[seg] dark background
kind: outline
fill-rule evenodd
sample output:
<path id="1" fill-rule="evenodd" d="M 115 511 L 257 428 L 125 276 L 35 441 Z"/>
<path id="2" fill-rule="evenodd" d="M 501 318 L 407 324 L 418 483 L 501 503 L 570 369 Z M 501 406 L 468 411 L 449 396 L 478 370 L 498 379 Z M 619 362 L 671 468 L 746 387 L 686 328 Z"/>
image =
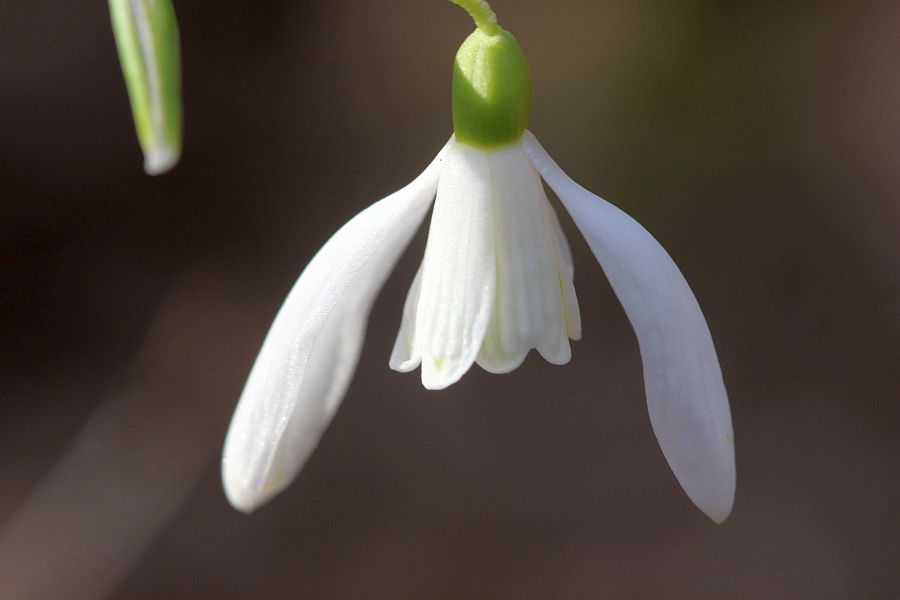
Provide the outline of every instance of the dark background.
<path id="1" fill-rule="evenodd" d="M 739 482 L 734 513 L 718 527 L 692 506 L 667 467 L 648 426 L 636 340 L 604 277 L 566 215 L 560 215 L 573 247 L 584 332 L 569 366 L 553 367 L 533 355 L 513 375 L 491 376 L 476 368 L 445 392 L 426 392 L 415 374 L 399 375 L 386 367 L 404 299 L 425 240 L 420 233 L 376 304 L 356 377 L 337 416 L 305 470 L 288 490 L 249 518 L 230 508 L 221 492 L 218 463 L 224 431 L 249 367 L 276 310 L 301 269 L 332 232 L 362 208 L 414 178 L 450 135 L 450 71 L 453 54 L 473 26 L 463 12 L 446 1 L 288 2 L 176 1 L 182 33 L 186 134 L 183 160 L 172 173 L 154 179 L 144 176 L 104 3 L 5 0 L 0 19 L 0 599 L 475 598 L 893 598 L 897 596 L 900 335 L 900 3 L 579 0 L 551 2 L 496 0 L 493 7 L 529 53 L 534 79 L 533 131 L 570 176 L 635 216 L 669 249 L 699 297 L 713 333 L 732 402 Z"/>

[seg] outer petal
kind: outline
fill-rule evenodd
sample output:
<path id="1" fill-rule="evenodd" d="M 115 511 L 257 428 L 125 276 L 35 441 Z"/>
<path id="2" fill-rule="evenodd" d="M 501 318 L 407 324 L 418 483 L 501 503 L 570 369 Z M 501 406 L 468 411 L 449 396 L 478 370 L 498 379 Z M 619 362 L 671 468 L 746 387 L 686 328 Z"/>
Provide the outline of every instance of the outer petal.
<path id="1" fill-rule="evenodd" d="M 522 144 L 535 166 L 566 207 L 600 263 L 634 328 L 642 355 L 646 392 L 652 426 L 665 456 L 680 483 L 694 503 L 716 522 L 721 523 L 731 512 L 735 488 L 735 463 L 730 409 L 711 335 L 697 302 L 686 281 L 668 254 L 642 226 L 623 212 L 578 185 L 561 170 L 529 131 L 525 133 Z"/>
<path id="2" fill-rule="evenodd" d="M 435 192 L 444 149 L 430 166 L 411 184 L 369 207 L 342 227 L 316 255 L 298 279 L 272 325 L 251 372 L 234 415 L 225 442 L 222 468 L 223 482 L 228 499 L 235 508 L 249 513 L 288 485 L 311 454 L 341 400 L 355 368 L 373 300 L 427 212 Z"/>
<path id="3" fill-rule="evenodd" d="M 471 366 L 477 355 L 487 328 L 496 288 L 496 268 L 491 207 L 490 165 L 487 153 L 471 146 L 451 141 L 447 148 L 445 163 L 440 179 L 422 269 L 422 281 L 415 322 L 415 338 L 412 345 L 411 366 L 421 359 L 423 385 L 429 389 L 442 389 L 457 381 Z"/>

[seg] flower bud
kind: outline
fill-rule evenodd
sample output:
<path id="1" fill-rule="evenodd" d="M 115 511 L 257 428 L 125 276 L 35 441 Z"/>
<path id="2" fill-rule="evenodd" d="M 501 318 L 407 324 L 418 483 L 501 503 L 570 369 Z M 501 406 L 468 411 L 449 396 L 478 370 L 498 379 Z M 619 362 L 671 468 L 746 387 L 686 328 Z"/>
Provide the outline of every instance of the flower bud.
<path id="1" fill-rule="evenodd" d="M 111 19 L 121 65 L 129 96 L 138 139 L 145 157 L 144 168 L 149 176 L 169 171 L 177 162 L 181 153 L 182 121 L 179 37 L 177 24 L 171 0 L 109 0 Z"/>

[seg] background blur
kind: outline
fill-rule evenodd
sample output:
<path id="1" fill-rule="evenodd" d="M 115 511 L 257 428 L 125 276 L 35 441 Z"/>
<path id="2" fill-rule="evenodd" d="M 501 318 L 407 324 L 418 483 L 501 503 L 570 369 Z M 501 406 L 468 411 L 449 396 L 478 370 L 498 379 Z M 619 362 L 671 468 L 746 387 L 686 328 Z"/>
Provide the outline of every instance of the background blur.
<path id="1" fill-rule="evenodd" d="M 229 507 L 219 486 L 218 463 L 226 424 L 269 323 L 301 269 L 332 232 L 365 206 L 414 178 L 450 136 L 450 61 L 473 25 L 460 9 L 443 0 L 175 2 L 182 30 L 186 139 L 181 165 L 161 178 L 144 176 L 104 2 L 3 1 L 0 32 L 0 599 L 208 599 L 893 598 L 897 596 L 900 344 L 900 3 L 577 0 L 496 0 L 493 7 L 529 53 L 535 85 L 531 128 L 569 175 L 635 216 L 670 251 L 699 297 L 715 339 L 731 398 L 737 444 L 738 490 L 733 516 L 722 526 L 714 526 L 684 495 L 658 449 L 647 419 L 636 340 L 611 290 L 567 216 L 560 213 L 574 250 L 584 332 L 569 366 L 555 368 L 532 355 L 512 376 L 491 376 L 476 368 L 445 392 L 425 392 L 417 374 L 401 375 L 386 367 L 406 292 L 424 246 L 418 236 L 375 306 L 359 368 L 340 411 L 301 476 L 285 493 L 248 518 Z"/>

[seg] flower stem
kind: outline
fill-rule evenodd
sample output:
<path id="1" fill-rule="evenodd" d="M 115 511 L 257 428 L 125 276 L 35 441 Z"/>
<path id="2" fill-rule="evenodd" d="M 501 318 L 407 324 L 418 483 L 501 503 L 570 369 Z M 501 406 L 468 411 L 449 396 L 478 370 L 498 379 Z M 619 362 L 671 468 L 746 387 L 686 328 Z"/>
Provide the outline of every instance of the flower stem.
<path id="1" fill-rule="evenodd" d="M 488 35 L 496 35 L 500 30 L 496 16 L 487 1 L 483 0 L 449 0 L 466 10 L 475 22 L 476 26 Z"/>

